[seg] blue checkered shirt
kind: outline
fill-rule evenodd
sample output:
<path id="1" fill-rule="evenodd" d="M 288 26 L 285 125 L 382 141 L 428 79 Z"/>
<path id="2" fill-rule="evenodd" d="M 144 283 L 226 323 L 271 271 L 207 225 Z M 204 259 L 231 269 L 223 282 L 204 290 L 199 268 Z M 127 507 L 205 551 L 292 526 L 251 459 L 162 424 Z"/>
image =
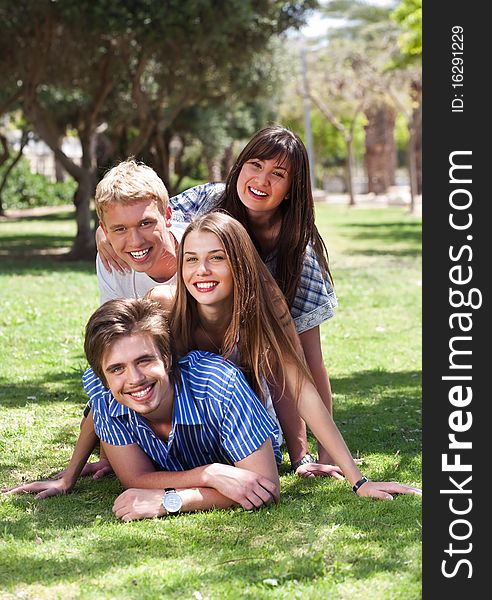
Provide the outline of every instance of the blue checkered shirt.
<path id="1" fill-rule="evenodd" d="M 175 387 L 174 406 L 171 431 L 167 443 L 157 437 L 146 420 L 134 411 L 116 401 L 90 368 L 84 373 L 83 383 L 92 404 L 95 431 L 100 439 L 109 444 L 119 446 L 136 443 L 153 461 L 157 469 L 172 471 L 188 470 L 203 465 L 214 463 L 231 464 L 240 461 L 256 450 L 270 437 L 278 465 L 283 459 L 277 442 L 278 428 L 246 381 L 243 374 L 233 365 L 218 355 L 202 351 L 192 351 L 179 361 L 182 388 Z"/>
<path id="2" fill-rule="evenodd" d="M 337 306 L 337 299 L 331 283 L 320 267 L 312 245 L 307 245 L 301 277 L 294 301 L 291 307 L 291 312 L 297 332 L 301 333 L 317 326 L 332 317 Z M 170 203 L 173 210 L 173 220 L 189 222 L 196 216 L 210 212 L 218 206 L 225 187 L 223 183 L 207 183 L 189 189 L 170 199 Z M 275 275 L 276 255 L 272 253 L 265 262 L 272 275 Z"/>

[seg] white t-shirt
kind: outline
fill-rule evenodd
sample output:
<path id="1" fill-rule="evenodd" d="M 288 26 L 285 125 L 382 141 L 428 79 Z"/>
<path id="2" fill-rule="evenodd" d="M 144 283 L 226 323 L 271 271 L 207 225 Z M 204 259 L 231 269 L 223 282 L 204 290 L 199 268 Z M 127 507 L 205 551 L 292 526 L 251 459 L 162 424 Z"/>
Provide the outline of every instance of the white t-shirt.
<path id="1" fill-rule="evenodd" d="M 139 272 L 132 270 L 131 272 L 121 273 L 114 269 L 109 273 L 104 267 L 98 253 L 96 259 L 96 269 L 100 292 L 100 303 L 102 304 L 110 299 L 121 298 L 138 298 L 142 297 L 151 289 L 157 286 L 164 285 L 171 285 L 176 284 L 176 274 L 167 281 L 161 283 L 157 282 L 144 272 Z M 173 220 L 170 231 L 179 244 L 188 223 L 174 222 Z"/>

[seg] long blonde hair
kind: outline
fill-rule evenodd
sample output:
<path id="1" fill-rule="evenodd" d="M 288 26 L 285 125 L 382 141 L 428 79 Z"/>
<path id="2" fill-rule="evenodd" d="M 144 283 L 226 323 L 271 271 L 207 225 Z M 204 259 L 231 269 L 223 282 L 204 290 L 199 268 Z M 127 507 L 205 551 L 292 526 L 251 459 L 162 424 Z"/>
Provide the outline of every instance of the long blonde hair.
<path id="1" fill-rule="evenodd" d="M 280 290 L 256 250 L 245 228 L 231 216 L 221 212 L 212 212 L 197 218 L 188 226 L 182 238 L 177 255 L 178 282 L 175 302 L 170 315 L 170 324 L 180 356 L 197 347 L 194 334 L 200 324 L 196 301 L 187 290 L 181 275 L 182 271 L 185 238 L 192 232 L 207 232 L 216 235 L 222 244 L 231 269 L 233 284 L 233 304 L 231 318 L 224 335 L 222 347 L 222 356 L 227 359 L 237 350 L 237 358 L 233 360 L 244 373 L 255 392 L 263 399 L 266 393 L 265 384 L 279 383 L 285 387 L 286 377 L 285 367 L 287 362 L 296 365 L 299 375 L 312 379 L 305 362 L 303 351 L 297 336 L 287 304 Z"/>

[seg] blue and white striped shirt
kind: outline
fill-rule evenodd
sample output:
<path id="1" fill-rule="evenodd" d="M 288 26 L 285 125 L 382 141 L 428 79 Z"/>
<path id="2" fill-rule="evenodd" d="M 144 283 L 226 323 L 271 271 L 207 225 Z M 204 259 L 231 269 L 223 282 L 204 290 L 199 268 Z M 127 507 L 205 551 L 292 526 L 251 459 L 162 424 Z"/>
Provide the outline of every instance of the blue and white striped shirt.
<path id="1" fill-rule="evenodd" d="M 174 407 L 171 430 L 167 443 L 158 438 L 149 425 L 147 420 L 134 411 L 116 401 L 110 391 L 105 388 L 92 370 L 88 368 L 83 377 L 83 384 L 92 404 L 95 431 L 99 438 L 108 444 L 121 446 L 136 443 L 151 458 L 158 469 L 173 471 L 187 470 L 206 464 L 216 463 L 230 464 L 240 461 L 256 450 L 270 437 L 272 442 L 277 464 L 281 464 L 282 456 L 277 442 L 278 428 L 248 384 L 239 369 L 218 355 L 201 351 L 192 351 L 179 361 L 182 388 L 175 387 Z"/>
<path id="2" fill-rule="evenodd" d="M 306 250 L 300 282 L 291 308 L 291 312 L 297 332 L 301 333 L 317 326 L 332 317 L 337 306 L 337 299 L 331 283 L 320 267 L 313 248 L 309 243 Z M 212 211 L 217 207 L 224 191 L 225 185 L 221 183 L 207 183 L 189 189 L 170 199 L 170 204 L 173 211 L 173 220 L 189 222 L 195 217 Z M 275 277 L 276 257 L 274 252 L 264 263 Z"/>

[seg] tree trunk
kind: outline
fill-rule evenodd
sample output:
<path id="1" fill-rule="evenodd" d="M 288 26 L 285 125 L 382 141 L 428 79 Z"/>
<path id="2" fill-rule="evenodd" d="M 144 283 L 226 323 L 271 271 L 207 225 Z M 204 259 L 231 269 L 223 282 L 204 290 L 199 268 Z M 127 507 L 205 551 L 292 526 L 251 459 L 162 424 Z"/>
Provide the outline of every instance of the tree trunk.
<path id="1" fill-rule="evenodd" d="M 57 157 L 55 153 L 53 153 L 54 158 L 55 172 L 55 178 L 56 182 L 62 182 L 64 181 L 66 176 L 66 172 L 62 164 Z M 61 149 L 63 142 L 63 138 L 62 138 L 58 140 L 58 145 Z"/>
<path id="2" fill-rule="evenodd" d="M 412 90 L 412 97 L 414 101 L 415 108 L 412 113 L 412 119 L 411 128 L 413 131 L 413 140 L 415 171 L 415 188 L 416 194 L 422 194 L 422 89 L 420 80 L 413 81 Z"/>
<path id="3" fill-rule="evenodd" d="M 90 207 L 90 201 L 94 193 L 93 174 L 87 171 L 78 183 L 77 189 L 74 195 L 74 204 L 76 208 L 76 216 L 77 232 L 70 251 L 64 258 L 67 260 L 94 260 L 96 255 L 96 249 L 94 233 L 92 225 L 92 217 Z"/>
<path id="4" fill-rule="evenodd" d="M 225 150 L 222 160 L 222 172 L 226 178 L 232 168 L 234 164 L 234 144 L 232 141 Z"/>
<path id="5" fill-rule="evenodd" d="M 220 157 L 216 155 L 212 157 L 207 157 L 206 161 L 207 165 L 208 173 L 208 181 L 213 182 L 218 182 L 222 181 L 221 170 L 221 162 Z"/>
<path id="6" fill-rule="evenodd" d="M 163 182 L 170 196 L 173 195 L 173 190 L 169 180 L 169 161 L 170 159 L 169 144 L 171 137 L 168 132 L 161 133 L 156 130 L 149 141 L 149 145 L 142 154 L 143 162 L 154 169 Z"/>
<path id="7" fill-rule="evenodd" d="M 29 140 L 29 130 L 25 129 L 22 131 L 21 138 L 19 148 L 17 154 L 12 161 L 5 170 L 2 179 L 0 183 L 0 216 L 5 216 L 5 211 L 3 205 L 2 194 L 7 182 L 10 175 L 14 168 L 21 158 L 23 154 L 24 149 Z M 8 157 L 8 148 L 7 150 L 7 159 Z"/>
<path id="8" fill-rule="evenodd" d="M 416 192 L 418 195 L 422 194 L 422 132 L 421 127 L 418 126 L 415 130 L 414 138 L 415 168 L 416 188 Z"/>
<path id="9" fill-rule="evenodd" d="M 415 140 L 415 133 L 412 126 L 410 128 L 410 132 L 408 154 L 409 171 L 410 189 L 410 204 L 409 211 L 412 215 L 415 210 L 415 196 L 417 192 L 417 167 L 416 163 Z"/>
<path id="10" fill-rule="evenodd" d="M 94 261 L 96 254 L 96 249 L 94 229 L 92 225 L 92 217 L 90 205 L 91 199 L 94 195 L 97 178 L 97 169 L 95 164 L 94 155 L 95 144 L 94 133 L 81 136 L 82 156 L 81 172 L 77 178 L 78 187 L 74 195 L 74 203 L 76 211 L 76 216 L 77 232 L 70 251 L 64 258 L 67 260 L 89 260 Z"/>
<path id="11" fill-rule="evenodd" d="M 347 188 L 349 196 L 349 206 L 355 206 L 355 198 L 353 186 L 353 139 L 350 137 L 346 139 L 347 152 L 346 165 L 346 169 L 347 177 L 346 175 Z"/>
<path id="12" fill-rule="evenodd" d="M 368 180 L 367 189 L 368 193 L 384 194 L 393 183 L 395 178 L 396 158 L 396 145 L 394 137 L 394 131 L 396 115 L 394 108 L 387 104 L 386 105 L 370 106 L 365 112 L 368 122 L 365 128 L 365 153 L 364 162 Z"/>

